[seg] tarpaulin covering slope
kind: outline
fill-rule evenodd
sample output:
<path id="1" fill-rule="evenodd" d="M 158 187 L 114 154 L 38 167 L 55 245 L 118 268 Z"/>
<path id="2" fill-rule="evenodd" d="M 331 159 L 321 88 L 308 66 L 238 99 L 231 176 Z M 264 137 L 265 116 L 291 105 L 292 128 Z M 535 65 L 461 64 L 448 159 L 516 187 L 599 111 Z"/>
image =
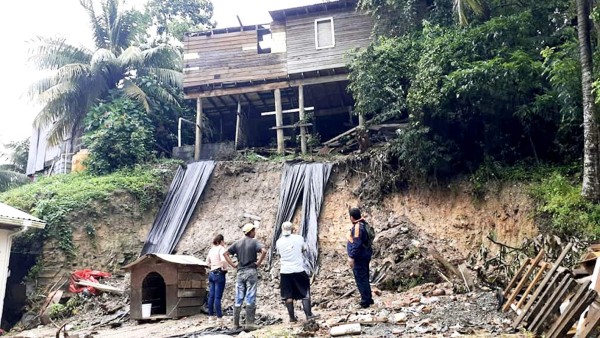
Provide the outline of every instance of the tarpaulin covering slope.
<path id="1" fill-rule="evenodd" d="M 318 219 L 323 201 L 326 184 L 329 178 L 331 172 L 332 164 L 316 163 L 302 163 L 298 164 L 284 164 L 280 190 L 280 197 L 279 206 L 274 229 L 271 247 L 274 251 L 276 241 L 278 240 L 281 234 L 281 226 L 283 222 L 290 221 L 293 217 L 296 206 L 301 193 L 303 194 L 302 211 L 302 218 L 298 233 L 303 236 L 308 247 L 305 257 L 305 270 L 311 273 L 317 272 L 318 268 Z M 269 259 L 270 266 L 274 252 L 271 252 Z"/>
<path id="2" fill-rule="evenodd" d="M 187 168 L 180 167 L 177 171 L 168 191 L 166 198 L 161 207 L 149 233 L 142 250 L 141 255 L 152 253 L 170 254 L 175 248 L 184 232 L 200 197 L 210 177 L 215 166 L 215 161 L 202 161 L 193 163 L 187 165 Z"/>

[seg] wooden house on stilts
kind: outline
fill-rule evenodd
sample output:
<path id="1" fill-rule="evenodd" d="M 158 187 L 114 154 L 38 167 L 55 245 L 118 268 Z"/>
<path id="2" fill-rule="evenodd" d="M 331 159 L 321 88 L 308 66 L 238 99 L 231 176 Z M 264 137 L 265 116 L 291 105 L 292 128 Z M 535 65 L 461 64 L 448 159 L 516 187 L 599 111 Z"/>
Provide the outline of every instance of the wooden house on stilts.
<path id="1" fill-rule="evenodd" d="M 196 138 L 196 159 L 203 157 L 209 144 L 201 145 L 203 139 L 210 139 L 211 144 L 222 144 L 227 142 L 237 149 L 248 147 L 262 147 L 276 144 L 278 154 L 284 154 L 286 145 L 297 147 L 305 154 L 311 141 L 325 140 L 341 133 L 360 123 L 352 114 L 354 100 L 347 90 L 348 79 L 347 54 L 357 48 L 365 47 L 369 44 L 374 21 L 369 15 L 356 11 L 356 0 L 340 0 L 299 7 L 271 11 L 272 23 L 263 25 L 243 26 L 186 34 L 184 41 L 184 91 L 187 99 L 197 99 Z M 211 137 L 202 137 L 206 120 L 211 126 Z"/>

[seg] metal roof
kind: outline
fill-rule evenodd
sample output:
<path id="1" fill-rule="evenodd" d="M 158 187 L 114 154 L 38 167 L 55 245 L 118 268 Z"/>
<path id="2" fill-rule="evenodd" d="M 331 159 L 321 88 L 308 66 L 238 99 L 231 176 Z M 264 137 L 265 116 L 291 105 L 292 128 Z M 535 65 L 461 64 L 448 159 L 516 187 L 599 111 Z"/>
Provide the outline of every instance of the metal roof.
<path id="1" fill-rule="evenodd" d="M 163 254 L 159 254 L 149 253 L 151 254 L 146 254 L 140 257 L 133 262 L 123 267 L 122 269 L 129 269 L 136 265 L 137 265 L 151 257 L 155 257 L 164 261 L 176 264 L 183 265 L 195 265 L 208 267 L 208 264 L 204 261 L 193 256 L 187 255 L 177 255 Z"/>
<path id="2" fill-rule="evenodd" d="M 3 203 L 0 203 L 0 226 L 6 225 L 10 226 L 19 227 L 31 227 L 43 229 L 46 223 L 39 219 L 15 208 Z"/>
<path id="3" fill-rule="evenodd" d="M 336 1 L 332 1 L 320 3 L 297 7 L 269 11 L 270 15 L 274 21 L 280 21 L 284 20 L 287 16 L 293 16 L 309 14 L 317 13 L 326 11 L 346 8 L 350 8 L 354 9 L 356 5 L 357 1 L 355 0 L 340 0 Z"/>

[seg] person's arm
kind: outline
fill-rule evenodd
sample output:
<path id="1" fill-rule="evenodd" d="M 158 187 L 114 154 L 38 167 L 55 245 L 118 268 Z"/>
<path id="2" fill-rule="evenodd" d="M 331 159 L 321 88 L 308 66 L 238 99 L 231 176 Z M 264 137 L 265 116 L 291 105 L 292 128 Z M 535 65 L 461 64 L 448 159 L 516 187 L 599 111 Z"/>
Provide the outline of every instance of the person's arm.
<path id="1" fill-rule="evenodd" d="M 211 266 L 210 253 L 210 249 L 209 252 L 207 255 L 206 261 L 207 265 Z"/>
<path id="2" fill-rule="evenodd" d="M 361 236 L 363 231 L 358 223 L 352 227 L 347 246 L 348 257 L 348 263 L 351 268 L 355 267 L 354 266 L 354 260 L 362 246 L 362 238 Z"/>
<path id="3" fill-rule="evenodd" d="M 257 263 L 257 267 L 261 265 L 263 261 L 266 256 L 267 250 L 265 248 L 261 248 L 260 251 L 261 255 Z"/>
<path id="4" fill-rule="evenodd" d="M 229 265 L 233 268 L 237 268 L 237 264 L 234 263 L 231 258 L 229 251 L 225 251 L 223 254 L 223 256 Z"/>

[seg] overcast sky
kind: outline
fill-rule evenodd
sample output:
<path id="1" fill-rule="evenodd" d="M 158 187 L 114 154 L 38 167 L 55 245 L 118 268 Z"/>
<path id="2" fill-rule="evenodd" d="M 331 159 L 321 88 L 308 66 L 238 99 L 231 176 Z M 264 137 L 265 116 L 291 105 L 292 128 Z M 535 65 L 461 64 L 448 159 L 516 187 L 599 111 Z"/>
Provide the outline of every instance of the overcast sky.
<path id="1" fill-rule="evenodd" d="M 5 0 L 0 2 L 0 30 L 2 34 L 2 51 L 0 57 L 2 68 L 2 79 L 0 83 L 0 144 L 15 140 L 20 140 L 30 136 L 32 122 L 36 114 L 35 108 L 29 104 L 23 94 L 30 83 L 41 75 L 26 65 L 27 42 L 37 36 L 61 36 L 66 38 L 72 43 L 92 47 L 89 27 L 85 13 L 79 4 L 79 0 Z M 268 10 L 299 6 L 314 3 L 323 2 L 323 0 L 213 0 L 215 10 L 213 19 L 217 21 L 218 27 L 238 26 L 236 15 L 239 15 L 244 25 L 270 22 Z M 143 6 L 144 0 L 128 0 L 128 3 L 136 6 Z"/>

